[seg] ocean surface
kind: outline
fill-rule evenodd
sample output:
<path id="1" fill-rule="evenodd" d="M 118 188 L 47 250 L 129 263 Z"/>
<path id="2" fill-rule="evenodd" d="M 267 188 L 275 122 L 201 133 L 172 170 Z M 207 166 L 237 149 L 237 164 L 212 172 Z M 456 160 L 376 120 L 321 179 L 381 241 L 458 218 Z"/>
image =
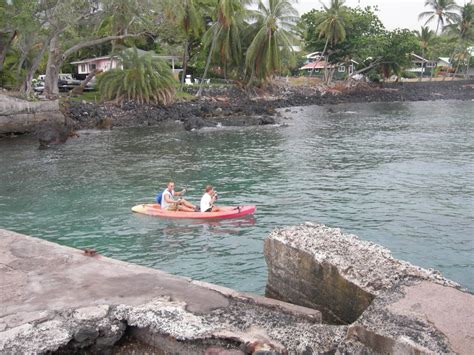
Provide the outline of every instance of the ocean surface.
<path id="1" fill-rule="evenodd" d="M 80 137 L 47 150 L 38 150 L 38 141 L 25 137 L 0 140 L 0 227 L 78 248 L 94 248 L 106 256 L 245 291 L 263 294 L 267 277 L 262 241 L 274 228 L 309 221 L 334 227 L 389 248 L 396 257 L 424 267 L 436 269 L 474 292 L 474 102 L 437 101 L 427 102 L 348 104 L 331 106 L 291 108 L 291 112 L 283 112 L 285 126 L 237 128 L 216 128 L 186 132 L 174 126 L 79 132 Z M 197 204 L 207 183 L 213 184 L 219 193 L 219 203 L 229 205 L 256 204 L 256 214 L 249 218 L 211 222 L 166 220 L 132 213 L 130 209 L 135 204 L 153 201 L 156 193 L 164 188 L 169 179 L 175 180 L 178 189 L 188 185 L 187 199 Z"/>

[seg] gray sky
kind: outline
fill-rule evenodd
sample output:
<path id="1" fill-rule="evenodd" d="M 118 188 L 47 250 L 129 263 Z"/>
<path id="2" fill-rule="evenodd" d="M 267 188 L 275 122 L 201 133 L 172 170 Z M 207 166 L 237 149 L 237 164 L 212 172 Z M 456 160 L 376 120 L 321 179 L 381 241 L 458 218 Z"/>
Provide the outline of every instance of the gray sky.
<path id="1" fill-rule="evenodd" d="M 346 5 L 352 7 L 359 5 L 363 7 L 370 5 L 378 5 L 379 10 L 378 15 L 385 27 L 390 30 L 397 28 L 408 28 L 414 30 L 419 30 L 424 23 L 418 21 L 418 14 L 426 10 L 424 6 L 425 0 L 346 0 Z M 319 9 L 321 8 L 321 3 L 317 0 L 299 0 L 294 7 L 299 11 L 300 15 L 314 8 Z M 459 5 L 464 5 L 464 0 L 456 0 Z M 324 4 L 329 4 L 331 0 L 323 0 Z M 435 29 L 435 24 L 430 26 Z"/>

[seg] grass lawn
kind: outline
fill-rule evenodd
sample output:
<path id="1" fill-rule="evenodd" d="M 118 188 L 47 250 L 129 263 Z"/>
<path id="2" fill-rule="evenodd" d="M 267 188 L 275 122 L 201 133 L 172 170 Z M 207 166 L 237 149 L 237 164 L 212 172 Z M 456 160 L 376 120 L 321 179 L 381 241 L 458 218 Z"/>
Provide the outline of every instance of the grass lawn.
<path id="1" fill-rule="evenodd" d="M 69 99 L 77 101 L 84 101 L 88 102 L 97 103 L 101 101 L 100 93 L 97 91 L 86 91 L 88 92 L 83 92 L 82 94 L 77 96 L 73 96 L 69 97 Z"/>

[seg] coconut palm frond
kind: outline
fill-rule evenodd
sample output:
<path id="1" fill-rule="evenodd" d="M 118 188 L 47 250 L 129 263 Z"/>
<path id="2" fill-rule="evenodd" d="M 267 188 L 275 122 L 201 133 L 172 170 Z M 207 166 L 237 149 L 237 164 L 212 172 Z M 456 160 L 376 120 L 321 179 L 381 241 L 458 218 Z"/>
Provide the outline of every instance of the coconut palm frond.
<path id="1" fill-rule="evenodd" d="M 107 100 L 115 100 L 120 103 L 125 99 L 135 101 L 139 103 L 152 103 L 165 105 L 170 103 L 173 99 L 175 91 L 175 80 L 169 67 L 166 63 L 158 59 L 153 58 L 151 54 L 139 55 L 137 49 L 124 51 L 120 56 L 124 69 L 114 69 L 106 72 L 98 76 L 98 87 L 102 97 Z"/>

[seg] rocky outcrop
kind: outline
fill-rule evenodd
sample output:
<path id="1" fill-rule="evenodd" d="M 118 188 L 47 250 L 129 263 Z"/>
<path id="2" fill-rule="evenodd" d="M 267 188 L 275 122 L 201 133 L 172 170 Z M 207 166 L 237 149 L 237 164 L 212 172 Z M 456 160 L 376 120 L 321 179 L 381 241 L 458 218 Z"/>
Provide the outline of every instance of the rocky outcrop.
<path id="1" fill-rule="evenodd" d="M 58 101 L 46 101 L 32 102 L 19 99 L 0 94 L 0 135 L 15 134 L 33 133 L 41 126 L 46 124 L 55 125 L 59 124 L 64 125 L 65 119 L 64 115 L 60 112 Z"/>
<path id="2" fill-rule="evenodd" d="M 265 240 L 264 250 L 268 268 L 267 296 L 321 310 L 324 321 L 349 325 L 346 338 L 338 347 L 340 353 L 384 353 L 399 354 L 444 353 L 456 352 L 468 354 L 474 346 L 474 296 L 464 291 L 455 283 L 444 278 L 435 270 L 427 270 L 393 258 L 388 250 L 375 244 L 361 240 L 354 235 L 344 234 L 338 229 L 308 223 L 300 226 L 277 229 Z"/>

